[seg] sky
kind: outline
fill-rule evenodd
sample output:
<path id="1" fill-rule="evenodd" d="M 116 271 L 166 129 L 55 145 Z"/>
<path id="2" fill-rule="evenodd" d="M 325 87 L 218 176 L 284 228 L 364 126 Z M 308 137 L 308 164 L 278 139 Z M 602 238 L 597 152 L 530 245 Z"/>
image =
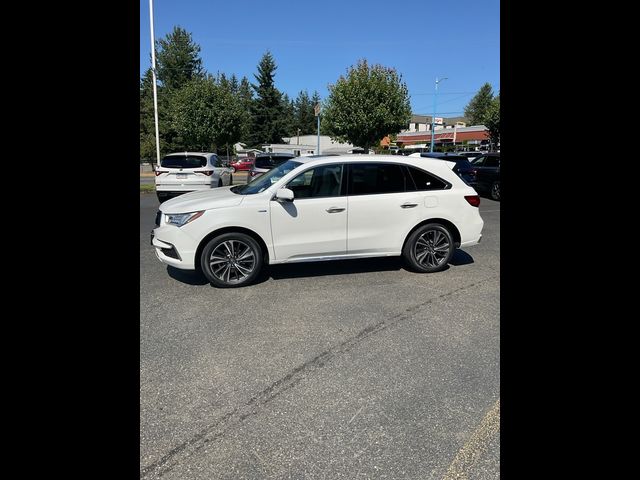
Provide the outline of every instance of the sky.
<path id="1" fill-rule="evenodd" d="M 408 86 L 413 114 L 432 115 L 436 78 L 448 77 L 438 84 L 436 116 L 450 117 L 461 116 L 466 105 L 483 84 L 488 82 L 496 95 L 500 87 L 500 57 L 499 0 L 477 0 L 397 2 L 374 0 L 261 0 L 154 0 L 154 27 L 156 40 L 163 38 L 177 25 L 191 33 L 193 40 L 202 48 L 200 53 L 206 72 L 234 74 L 240 79 L 244 76 L 254 83 L 258 63 L 267 50 L 271 51 L 277 66 L 274 85 L 294 100 L 302 89 L 311 94 L 317 90 L 323 100 L 329 95 L 328 87 L 361 59 L 396 69 Z M 151 65 L 150 48 L 149 0 L 140 0 L 140 75 Z"/>

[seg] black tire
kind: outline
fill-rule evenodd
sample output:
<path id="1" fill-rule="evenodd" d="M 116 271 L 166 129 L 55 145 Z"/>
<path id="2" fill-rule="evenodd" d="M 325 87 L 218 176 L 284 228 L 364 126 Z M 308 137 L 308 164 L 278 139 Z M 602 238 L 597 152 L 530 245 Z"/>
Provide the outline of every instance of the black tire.
<path id="1" fill-rule="evenodd" d="M 164 194 L 157 193 L 157 197 L 160 203 L 162 203 L 168 199 L 168 196 Z"/>
<path id="2" fill-rule="evenodd" d="M 490 190 L 491 197 L 493 200 L 500 201 L 500 181 L 494 181 L 491 187 L 491 192 Z"/>
<path id="3" fill-rule="evenodd" d="M 233 175 L 230 175 L 229 182 L 230 187 L 232 184 L 233 186 Z"/>
<path id="4" fill-rule="evenodd" d="M 220 178 L 219 177 L 218 186 L 218 187 L 222 187 L 223 185 L 222 179 Z"/>
<path id="5" fill-rule="evenodd" d="M 243 233 L 230 232 L 218 236 L 210 240 L 203 249 L 200 261 L 201 270 L 212 285 L 221 288 L 235 288 L 248 285 L 257 277 L 263 267 L 263 253 L 259 244 L 251 237 Z"/>
<path id="6" fill-rule="evenodd" d="M 455 249 L 452 235 L 446 227 L 438 223 L 430 223 L 422 226 L 415 230 L 408 238 L 402 252 L 403 257 L 408 266 L 411 270 L 422 273 L 431 273 L 440 271 L 446 268 L 453 254 Z"/>

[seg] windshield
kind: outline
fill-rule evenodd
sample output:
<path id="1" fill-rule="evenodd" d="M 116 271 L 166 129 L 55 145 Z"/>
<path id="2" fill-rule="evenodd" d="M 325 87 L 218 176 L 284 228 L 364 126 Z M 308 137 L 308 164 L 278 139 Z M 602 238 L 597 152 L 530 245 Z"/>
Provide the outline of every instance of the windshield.
<path id="1" fill-rule="evenodd" d="M 207 161 L 206 157 L 202 156 L 190 155 L 171 155 L 164 157 L 161 161 L 161 166 L 165 168 L 198 168 L 207 166 Z"/>
<path id="2" fill-rule="evenodd" d="M 246 185 L 237 186 L 232 188 L 231 191 L 237 194 L 246 195 L 261 193 L 284 176 L 297 167 L 301 165 L 301 162 L 290 160 L 281 164 L 262 175 L 256 178 Z"/>

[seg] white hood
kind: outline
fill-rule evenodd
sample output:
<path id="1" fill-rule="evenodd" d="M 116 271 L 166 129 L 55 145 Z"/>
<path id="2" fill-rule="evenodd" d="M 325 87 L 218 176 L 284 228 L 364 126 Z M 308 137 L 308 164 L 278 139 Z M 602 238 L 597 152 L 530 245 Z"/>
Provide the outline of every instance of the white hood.
<path id="1" fill-rule="evenodd" d="M 185 213 L 203 210 L 235 206 L 240 204 L 243 200 L 245 196 L 236 194 L 230 191 L 231 187 L 217 187 L 210 190 L 192 192 L 184 194 L 169 200 L 161 204 L 159 208 L 163 213 Z"/>

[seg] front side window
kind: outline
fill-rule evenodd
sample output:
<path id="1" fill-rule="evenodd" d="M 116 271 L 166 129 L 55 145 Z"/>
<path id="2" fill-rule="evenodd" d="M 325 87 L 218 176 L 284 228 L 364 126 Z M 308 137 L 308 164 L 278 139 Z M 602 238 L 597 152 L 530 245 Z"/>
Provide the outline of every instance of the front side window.
<path id="1" fill-rule="evenodd" d="M 218 156 L 212 156 L 211 161 L 212 164 L 216 167 L 221 167 L 223 166 L 222 162 Z"/>
<path id="2" fill-rule="evenodd" d="M 354 163 L 349 165 L 349 195 L 362 195 L 405 192 L 405 179 L 401 165 L 395 164 L 369 163 Z"/>
<path id="3" fill-rule="evenodd" d="M 499 167 L 500 162 L 499 158 L 490 156 L 486 158 L 486 161 L 484 166 L 489 167 Z"/>
<path id="4" fill-rule="evenodd" d="M 340 196 L 343 169 L 343 165 L 339 164 L 325 165 L 316 167 L 306 171 L 299 175 L 286 186 L 293 191 L 295 199 L 302 198 L 333 197 Z"/>

